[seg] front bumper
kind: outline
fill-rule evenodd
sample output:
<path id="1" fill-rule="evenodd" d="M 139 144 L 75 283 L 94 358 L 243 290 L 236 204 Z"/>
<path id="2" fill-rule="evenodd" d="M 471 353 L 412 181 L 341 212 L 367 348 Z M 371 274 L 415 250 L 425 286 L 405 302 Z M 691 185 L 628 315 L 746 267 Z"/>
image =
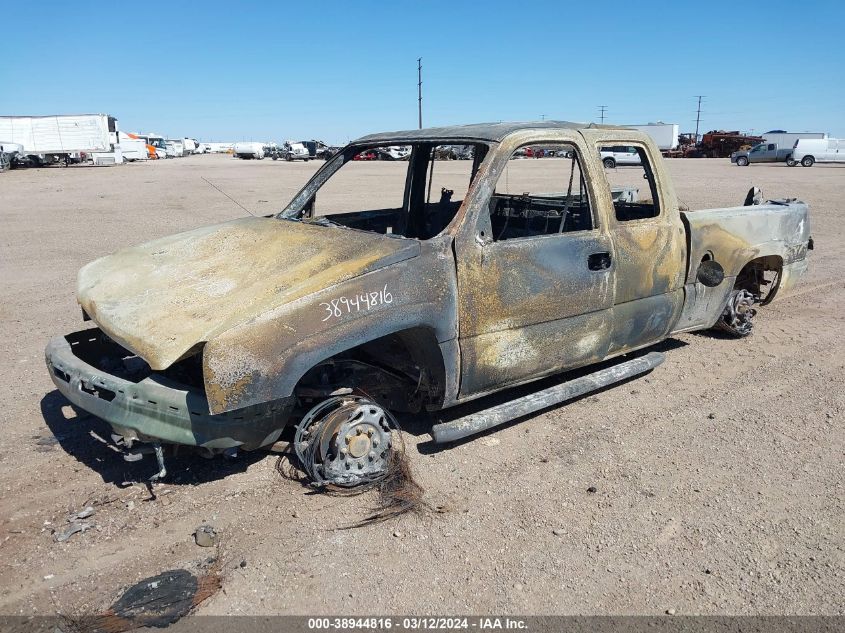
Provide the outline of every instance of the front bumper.
<path id="1" fill-rule="evenodd" d="M 52 338 L 45 351 L 46 363 L 55 386 L 72 404 L 110 423 L 117 434 L 129 439 L 196 446 L 219 450 L 235 447 L 250 450 L 276 442 L 287 421 L 295 399 L 290 398 L 218 415 L 209 414 L 208 401 L 203 393 L 153 372 L 137 382 L 114 375 L 82 360 L 96 357 L 100 350 L 110 351 L 110 347 L 126 352 L 114 343 L 104 341 L 100 330 L 92 329 Z"/>

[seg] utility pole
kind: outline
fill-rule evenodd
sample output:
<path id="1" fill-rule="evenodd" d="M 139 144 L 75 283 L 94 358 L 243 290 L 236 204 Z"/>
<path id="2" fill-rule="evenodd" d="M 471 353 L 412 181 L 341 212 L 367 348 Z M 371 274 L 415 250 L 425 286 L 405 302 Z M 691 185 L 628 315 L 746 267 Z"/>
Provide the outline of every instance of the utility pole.
<path id="1" fill-rule="evenodd" d="M 696 123 L 695 140 L 696 145 L 698 143 L 699 133 L 699 129 L 701 109 L 701 102 L 705 95 L 697 95 L 698 102 Z"/>
<path id="2" fill-rule="evenodd" d="M 599 106 L 598 106 L 600 110 L 600 120 L 602 124 L 604 123 L 605 115 L 605 111 L 607 110 L 607 106 L 605 105 L 601 105 Z"/>
<path id="3" fill-rule="evenodd" d="M 544 121 L 545 119 L 545 114 L 541 114 L 540 117 L 541 115 L 541 121 Z"/>
<path id="4" fill-rule="evenodd" d="M 419 129 L 422 129 L 422 77 L 421 72 L 422 68 L 421 63 L 421 58 L 418 58 L 418 119 Z"/>

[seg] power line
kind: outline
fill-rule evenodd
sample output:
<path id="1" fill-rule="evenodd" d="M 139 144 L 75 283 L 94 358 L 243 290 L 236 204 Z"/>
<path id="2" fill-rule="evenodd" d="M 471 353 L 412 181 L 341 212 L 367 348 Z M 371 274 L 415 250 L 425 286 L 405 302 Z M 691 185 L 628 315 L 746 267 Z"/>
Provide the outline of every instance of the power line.
<path id="1" fill-rule="evenodd" d="M 695 141 L 697 144 L 699 135 L 699 129 L 701 109 L 701 105 L 702 99 L 706 96 L 702 95 L 696 95 L 698 102 L 696 122 Z"/>
<path id="2" fill-rule="evenodd" d="M 422 69 L 421 62 L 421 58 L 418 58 L 418 119 L 419 129 L 422 129 L 422 77 L 421 73 Z"/>
<path id="3" fill-rule="evenodd" d="M 607 110 L 607 106 L 605 105 L 601 105 L 597 107 L 600 109 L 600 120 L 602 124 L 604 123 L 605 115 L 605 111 Z"/>

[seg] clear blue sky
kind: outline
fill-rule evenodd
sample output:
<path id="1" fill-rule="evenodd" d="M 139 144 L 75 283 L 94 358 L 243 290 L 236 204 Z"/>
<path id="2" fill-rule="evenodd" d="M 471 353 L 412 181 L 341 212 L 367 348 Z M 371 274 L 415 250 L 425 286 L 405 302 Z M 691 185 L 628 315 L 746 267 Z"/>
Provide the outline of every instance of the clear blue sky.
<path id="1" fill-rule="evenodd" d="M 110 113 L 118 118 L 121 129 L 211 140 L 279 140 L 317 137 L 337 144 L 365 133 L 417 127 L 416 57 L 424 57 L 424 122 L 425 126 L 499 120 L 535 120 L 541 117 L 581 121 L 598 120 L 598 105 L 608 105 L 608 123 L 677 122 L 685 132 L 695 129 L 695 95 L 704 94 L 701 132 L 713 129 L 824 131 L 845 138 L 845 2 L 748 1 L 681 3 L 590 1 L 576 2 L 313 2 L 224 2 L 6 2 L 2 14 L 5 50 L 0 67 L 0 114 Z"/>

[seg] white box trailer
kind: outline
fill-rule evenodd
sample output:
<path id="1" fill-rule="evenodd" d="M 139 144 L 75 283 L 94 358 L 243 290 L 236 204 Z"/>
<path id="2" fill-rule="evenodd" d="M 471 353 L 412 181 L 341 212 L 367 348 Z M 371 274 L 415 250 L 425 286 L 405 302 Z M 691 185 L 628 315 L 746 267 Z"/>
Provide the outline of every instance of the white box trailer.
<path id="1" fill-rule="evenodd" d="M 828 138 L 827 133 L 817 132 L 808 132 L 790 133 L 779 130 L 775 130 L 763 134 L 764 143 L 773 143 L 782 148 L 792 148 L 799 139 L 824 139 Z"/>
<path id="2" fill-rule="evenodd" d="M 236 157 L 244 159 L 255 159 L 262 160 L 265 156 L 264 148 L 265 144 L 258 142 L 238 142 L 234 144 L 233 152 Z"/>
<path id="3" fill-rule="evenodd" d="M 207 146 L 207 151 L 210 153 L 232 153 L 234 146 L 234 142 L 208 142 L 203 144 Z"/>
<path id="4" fill-rule="evenodd" d="M 115 118 L 105 114 L 82 114 L 76 115 L 25 116 L 0 116 L 0 139 L 22 145 L 24 155 L 53 156 L 58 157 L 81 153 L 108 152 L 112 151 L 111 133 L 116 133 L 117 125 Z"/>
<path id="5" fill-rule="evenodd" d="M 626 125 L 625 127 L 632 128 L 647 134 L 654 140 L 660 150 L 669 150 L 674 149 L 678 146 L 679 128 L 679 124 L 668 124 L 660 122 L 637 125 Z"/>

